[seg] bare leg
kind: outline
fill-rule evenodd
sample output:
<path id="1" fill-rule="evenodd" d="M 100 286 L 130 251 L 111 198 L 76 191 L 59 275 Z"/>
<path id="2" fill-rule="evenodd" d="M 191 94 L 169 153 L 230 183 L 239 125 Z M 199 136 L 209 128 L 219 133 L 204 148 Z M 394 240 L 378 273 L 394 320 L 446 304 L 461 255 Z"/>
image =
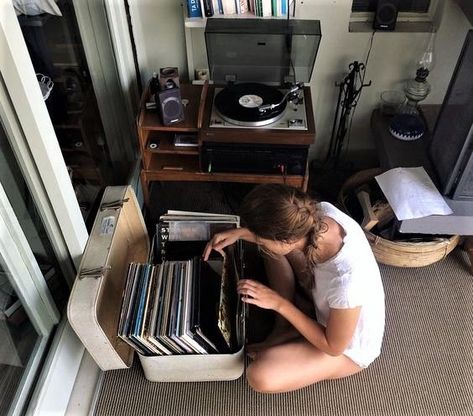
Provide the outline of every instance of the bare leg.
<path id="1" fill-rule="evenodd" d="M 314 277 L 313 273 L 308 267 L 306 258 L 303 252 L 299 250 L 294 250 L 287 255 L 286 257 L 289 262 L 298 282 L 298 290 L 295 291 L 294 302 L 298 308 L 311 317 L 315 318 L 315 313 L 312 295 L 311 291 L 314 284 Z"/>
<path id="2" fill-rule="evenodd" d="M 273 257 L 265 255 L 264 260 L 265 269 L 268 280 L 269 286 L 285 298 L 294 303 L 295 291 L 295 280 L 294 273 L 290 264 L 285 256 L 275 256 Z M 278 314 L 276 314 L 273 328 L 267 338 L 262 342 L 253 344 L 248 346 L 247 350 L 250 356 L 253 356 L 255 352 L 272 345 L 275 345 L 292 339 L 300 335 L 298 331 L 286 320 Z"/>
<path id="3" fill-rule="evenodd" d="M 277 393 L 295 390 L 323 380 L 340 378 L 352 375 L 363 369 L 346 356 L 331 356 L 320 351 L 304 339 L 299 339 L 280 345 L 273 346 L 257 353 L 254 360 L 248 367 L 246 373 L 248 382 L 254 390 L 265 393 Z"/>

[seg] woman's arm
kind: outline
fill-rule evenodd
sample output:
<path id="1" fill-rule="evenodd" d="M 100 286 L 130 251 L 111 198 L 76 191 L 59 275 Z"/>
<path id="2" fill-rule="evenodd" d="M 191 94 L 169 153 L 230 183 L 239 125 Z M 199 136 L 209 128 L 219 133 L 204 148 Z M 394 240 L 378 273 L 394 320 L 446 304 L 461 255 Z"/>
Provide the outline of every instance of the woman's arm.
<path id="1" fill-rule="evenodd" d="M 226 231 L 215 234 L 211 240 L 207 244 L 204 250 L 203 257 L 206 262 L 212 250 L 216 251 L 223 255 L 223 248 L 224 248 L 232 244 L 241 239 L 250 242 L 256 243 L 256 237 L 251 231 L 246 228 L 238 228 Z"/>
<path id="2" fill-rule="evenodd" d="M 351 341 L 360 315 L 361 307 L 346 309 L 330 309 L 329 317 L 326 328 L 325 328 L 306 315 L 286 299 L 282 300 L 280 308 L 276 311 L 286 319 L 312 344 L 322 351 L 333 356 L 341 355 L 349 345 Z"/>
<path id="3" fill-rule="evenodd" d="M 314 320 L 307 316 L 292 303 L 268 287 L 254 280 L 243 279 L 238 282 L 238 292 L 243 295 L 243 301 L 267 309 L 271 309 L 277 312 L 287 320 L 313 345 L 322 351 L 330 355 L 341 355 L 349 345 L 353 336 L 359 317 L 361 307 L 346 309 L 331 309 L 326 329 Z"/>

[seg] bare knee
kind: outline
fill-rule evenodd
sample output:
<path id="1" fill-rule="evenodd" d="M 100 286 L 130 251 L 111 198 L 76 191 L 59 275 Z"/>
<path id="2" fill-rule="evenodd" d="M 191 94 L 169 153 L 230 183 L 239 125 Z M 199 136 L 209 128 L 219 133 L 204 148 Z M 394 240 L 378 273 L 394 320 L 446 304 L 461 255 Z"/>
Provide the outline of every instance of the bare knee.
<path id="1" fill-rule="evenodd" d="M 267 371 L 259 365 L 255 363 L 251 363 L 248 367 L 246 371 L 246 375 L 247 381 L 251 388 L 256 391 L 262 393 L 271 393 L 275 392 L 273 382 Z"/>

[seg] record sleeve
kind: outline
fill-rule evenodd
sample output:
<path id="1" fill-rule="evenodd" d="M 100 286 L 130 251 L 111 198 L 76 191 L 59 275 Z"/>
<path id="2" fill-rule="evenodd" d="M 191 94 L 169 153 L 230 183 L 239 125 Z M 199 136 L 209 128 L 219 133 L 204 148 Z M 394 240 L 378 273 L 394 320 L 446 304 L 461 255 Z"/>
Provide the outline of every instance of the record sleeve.
<path id="1" fill-rule="evenodd" d="M 197 274 L 199 280 L 200 286 L 199 300 L 200 304 L 200 319 L 197 328 L 199 335 L 203 336 L 207 339 L 211 341 L 219 353 L 229 353 L 230 349 L 226 343 L 218 324 L 218 312 L 220 300 L 221 276 L 212 269 L 207 262 L 200 260 L 200 273 Z"/>

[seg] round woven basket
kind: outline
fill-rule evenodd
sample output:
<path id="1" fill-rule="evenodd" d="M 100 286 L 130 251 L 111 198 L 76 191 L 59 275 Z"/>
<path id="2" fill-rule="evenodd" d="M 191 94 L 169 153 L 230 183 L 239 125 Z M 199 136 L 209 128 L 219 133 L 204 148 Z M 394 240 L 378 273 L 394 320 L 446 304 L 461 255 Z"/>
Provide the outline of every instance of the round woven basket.
<path id="1" fill-rule="evenodd" d="M 429 265 L 445 258 L 458 244 L 460 240 L 460 236 L 456 235 L 446 238 L 440 238 L 432 237 L 431 241 L 413 242 L 391 241 L 376 235 L 368 231 L 364 231 L 377 261 L 383 264 L 400 267 L 419 267 Z M 371 181 L 374 177 L 383 171 L 378 168 L 374 168 L 361 171 L 348 178 L 341 188 L 338 198 L 342 208 L 349 214 L 346 203 L 348 193 L 358 187 Z"/>

